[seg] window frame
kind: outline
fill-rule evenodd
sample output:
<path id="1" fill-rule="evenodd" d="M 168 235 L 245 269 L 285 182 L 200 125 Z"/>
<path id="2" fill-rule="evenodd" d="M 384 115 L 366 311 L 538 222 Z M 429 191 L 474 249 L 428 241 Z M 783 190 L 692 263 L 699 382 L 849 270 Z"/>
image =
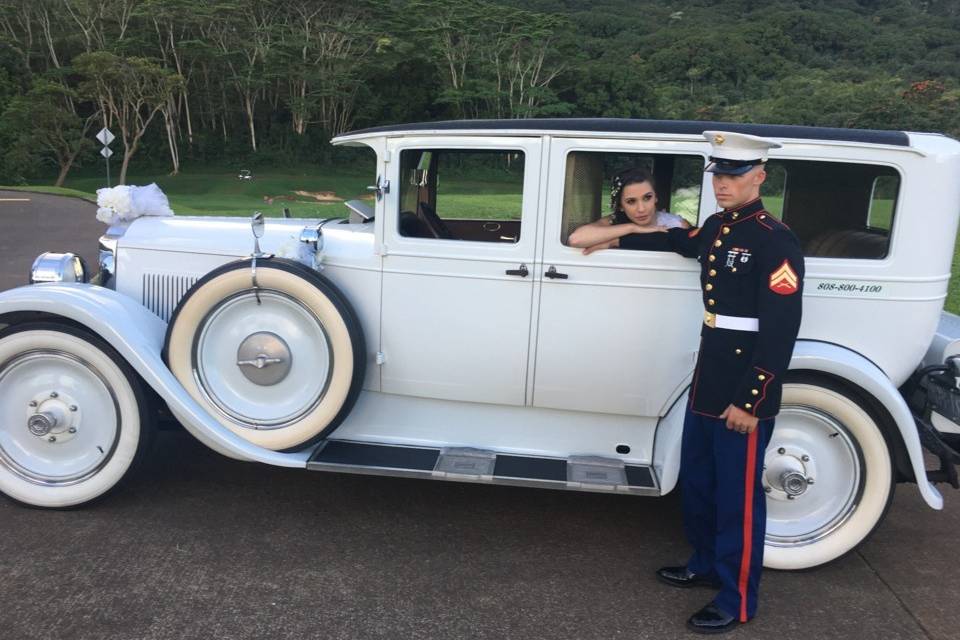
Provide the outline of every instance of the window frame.
<path id="1" fill-rule="evenodd" d="M 467 243 L 485 245 L 518 245 L 524 240 L 524 223 L 527 195 L 527 182 L 530 176 L 529 158 L 530 154 L 529 150 L 521 147 L 503 146 L 484 147 L 478 146 L 446 146 L 438 139 L 439 144 L 423 145 L 404 145 L 397 149 L 398 157 L 399 188 L 396 199 L 394 229 L 396 236 L 405 240 L 440 241 L 447 243 Z M 403 160 L 404 154 L 412 152 L 431 153 L 430 163 L 439 162 L 444 153 L 470 153 L 487 155 L 498 154 L 518 154 L 522 157 L 523 169 L 519 183 L 520 205 L 517 218 L 506 222 L 518 222 L 519 227 L 517 239 L 513 242 L 500 242 L 485 240 L 476 240 L 456 238 L 443 238 L 415 235 L 405 235 L 400 228 L 400 215 L 402 211 L 405 190 L 412 187 L 405 181 Z M 440 221 L 461 220 L 479 221 L 483 219 L 477 218 L 442 218 L 439 209 L 436 213 Z M 434 201 L 438 201 L 439 187 L 434 186 Z M 438 168 L 433 179 L 436 186 L 440 178 Z M 414 170 L 419 171 L 423 160 L 422 155 Z M 493 219 L 489 222 L 505 222 Z M 529 226 L 535 226 L 535 222 Z"/>
<path id="2" fill-rule="evenodd" d="M 798 155 L 794 153 L 789 155 L 772 155 L 768 161 L 793 162 L 814 162 L 832 164 L 857 165 L 878 167 L 888 169 L 894 172 L 899 181 L 897 196 L 891 211 L 891 222 L 887 237 L 886 251 L 882 257 L 870 258 L 804 255 L 805 260 L 841 261 L 841 264 L 847 264 L 852 262 L 856 264 L 885 265 L 894 259 L 897 248 L 897 240 L 903 195 L 908 185 L 907 173 L 900 164 L 896 162 L 857 158 L 853 154 L 844 157 L 828 158 L 821 155 Z M 784 201 L 786 211 L 787 197 Z M 873 186 L 871 186 L 871 198 L 873 191 Z M 865 224 L 864 229 L 869 229 Z M 875 176 L 874 181 L 879 177 Z"/>
<path id="3" fill-rule="evenodd" d="M 541 178 L 546 146 L 542 136 L 454 134 L 440 136 L 427 133 L 423 135 L 406 135 L 387 138 L 383 155 L 383 171 L 392 184 L 381 203 L 383 214 L 377 218 L 379 226 L 375 230 L 381 240 L 382 255 L 426 259 L 432 261 L 447 261 L 445 268 L 452 268 L 461 261 L 479 261 L 508 264 L 532 263 L 536 249 L 536 239 L 541 237 L 543 220 L 541 213 L 543 193 Z M 397 227 L 400 208 L 400 154 L 406 150 L 485 150 L 526 153 L 525 160 L 521 224 L 535 231 L 522 235 L 517 243 L 486 242 L 466 240 L 452 242 L 429 238 L 401 236 Z M 450 275 L 457 275 L 454 268 Z"/>
<path id="4" fill-rule="evenodd" d="M 588 153 L 618 155 L 631 155 L 648 157 L 655 156 L 668 156 L 675 157 L 700 158 L 703 168 L 707 165 L 708 155 L 702 151 L 688 150 L 676 151 L 678 150 L 620 149 L 600 148 L 592 147 L 571 147 L 565 150 L 560 159 L 564 174 L 571 154 L 576 153 Z M 694 226 L 699 226 L 706 217 L 704 210 L 705 195 L 707 191 L 706 176 L 701 172 L 701 177 L 697 207 L 697 215 Z M 564 199 L 561 195 L 560 219 L 556 235 L 553 239 L 562 247 L 579 252 L 583 250 L 576 247 L 572 247 L 562 240 L 565 221 L 563 215 Z M 643 251 L 621 250 L 635 254 L 662 254 L 668 252 L 660 251 Z M 641 145 L 646 141 L 616 141 L 629 143 L 633 145 Z M 566 188 L 565 179 L 561 185 L 560 192 L 564 192 Z M 606 212 L 601 214 L 600 218 L 610 214 Z M 709 193 L 712 195 L 712 186 Z"/>

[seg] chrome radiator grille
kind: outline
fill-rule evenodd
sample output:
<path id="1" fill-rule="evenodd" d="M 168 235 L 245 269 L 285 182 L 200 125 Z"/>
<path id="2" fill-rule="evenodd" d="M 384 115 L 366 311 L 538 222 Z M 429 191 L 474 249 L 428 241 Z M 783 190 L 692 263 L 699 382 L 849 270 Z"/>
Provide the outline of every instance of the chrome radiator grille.
<path id="1" fill-rule="evenodd" d="M 164 320 L 168 321 L 180 300 L 191 286 L 197 281 L 198 277 L 178 275 L 146 273 L 142 277 L 142 304 Z"/>

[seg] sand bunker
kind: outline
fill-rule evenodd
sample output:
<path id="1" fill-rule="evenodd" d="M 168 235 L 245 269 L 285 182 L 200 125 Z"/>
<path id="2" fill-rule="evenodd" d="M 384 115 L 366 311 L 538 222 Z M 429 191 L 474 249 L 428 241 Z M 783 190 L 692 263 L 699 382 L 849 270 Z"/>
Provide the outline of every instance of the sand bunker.
<path id="1" fill-rule="evenodd" d="M 298 199 L 293 196 L 285 195 L 281 195 L 277 196 L 264 196 L 263 199 L 264 203 L 272 205 L 276 201 L 295 201 Z"/>
<path id="2" fill-rule="evenodd" d="M 338 197 L 334 191 L 327 191 L 313 192 L 302 190 L 297 190 L 293 192 L 297 195 L 314 199 L 318 202 L 343 202 L 343 198 Z"/>
<path id="3" fill-rule="evenodd" d="M 309 198 L 311 202 L 322 204 L 330 204 L 342 202 L 345 200 L 337 196 L 335 192 L 331 191 L 324 191 L 314 192 L 303 190 L 296 190 L 293 195 L 264 196 L 263 201 L 267 204 L 271 205 L 277 201 L 304 202 L 296 196 L 303 198 Z"/>

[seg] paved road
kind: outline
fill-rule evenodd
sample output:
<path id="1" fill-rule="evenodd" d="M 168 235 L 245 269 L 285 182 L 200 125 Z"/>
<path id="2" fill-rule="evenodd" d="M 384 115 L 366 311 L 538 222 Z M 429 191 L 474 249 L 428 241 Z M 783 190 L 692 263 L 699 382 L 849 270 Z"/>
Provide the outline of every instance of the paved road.
<path id="1" fill-rule="evenodd" d="M 709 590 L 674 591 L 652 580 L 654 568 L 686 557 L 676 496 L 654 499 L 332 474 L 274 468 L 224 459 L 179 430 L 159 433 L 154 452 L 142 470 L 116 494 L 92 508 L 60 512 L 30 510 L 0 499 L 0 639 L 325 638 L 558 638 L 689 638 L 683 620 L 711 597 Z M 763 580 L 760 616 L 733 637 L 809 640 L 813 638 L 950 639 L 960 637 L 960 553 L 960 494 L 946 488 L 947 509 L 936 513 L 925 506 L 913 485 L 900 485 L 889 515 L 872 539 L 853 554 L 823 569 L 801 573 L 767 572 Z M 29 204 L 1 204 L 4 272 L 18 285 L 36 252 L 55 246 L 78 246 L 77 239 L 95 240 L 101 230 L 89 204 L 44 197 Z M 44 222 L 47 233 L 39 233 L 17 215 Z M 25 259 L 11 262 L 6 247 L 15 247 Z"/>
<path id="2" fill-rule="evenodd" d="M 44 251 L 67 252 L 79 253 L 87 263 L 88 267 L 95 271 L 97 266 L 97 240 L 106 227 L 95 220 L 96 208 L 93 204 L 79 199 L 14 191 L 0 191 L 0 290 L 27 284 L 31 266 L 35 258 Z"/>

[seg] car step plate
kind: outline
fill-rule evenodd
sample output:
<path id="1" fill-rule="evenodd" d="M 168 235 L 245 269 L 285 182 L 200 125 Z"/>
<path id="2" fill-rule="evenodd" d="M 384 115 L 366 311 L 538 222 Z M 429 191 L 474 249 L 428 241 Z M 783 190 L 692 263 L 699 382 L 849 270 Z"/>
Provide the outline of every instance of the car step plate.
<path id="1" fill-rule="evenodd" d="M 619 486 L 628 486 L 624 462 L 619 460 L 596 457 L 578 457 L 569 458 L 566 466 L 567 472 L 567 483 L 574 488 L 583 488 L 582 485 L 589 485 L 589 489 L 605 489 L 614 490 Z"/>
<path id="2" fill-rule="evenodd" d="M 427 478 L 585 491 L 613 492 L 646 495 L 659 495 L 659 488 L 652 468 L 645 465 L 627 465 L 621 460 L 596 456 L 574 456 L 568 459 L 515 455 L 473 448 L 434 448 L 329 440 L 319 447 L 307 464 L 307 469 L 391 476 Z"/>
<path id="3" fill-rule="evenodd" d="M 492 478 L 497 457 L 495 452 L 484 450 L 468 448 L 451 448 L 442 450 L 433 473 L 434 477 L 455 476 L 466 476 L 466 480 L 471 477 L 485 479 Z"/>

